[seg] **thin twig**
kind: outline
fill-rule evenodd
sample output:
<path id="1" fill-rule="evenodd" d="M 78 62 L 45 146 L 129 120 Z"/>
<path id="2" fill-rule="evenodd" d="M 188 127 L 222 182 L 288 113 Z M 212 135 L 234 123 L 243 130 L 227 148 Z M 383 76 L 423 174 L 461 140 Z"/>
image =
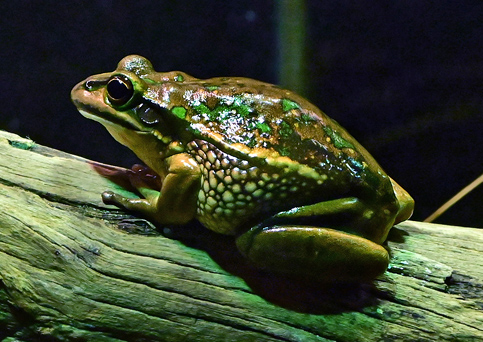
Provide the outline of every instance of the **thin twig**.
<path id="1" fill-rule="evenodd" d="M 453 205 L 483 182 L 483 174 L 476 179 L 460 191 L 454 196 L 444 204 L 428 217 L 423 221 L 425 222 L 431 222 L 433 221 L 442 214 Z"/>

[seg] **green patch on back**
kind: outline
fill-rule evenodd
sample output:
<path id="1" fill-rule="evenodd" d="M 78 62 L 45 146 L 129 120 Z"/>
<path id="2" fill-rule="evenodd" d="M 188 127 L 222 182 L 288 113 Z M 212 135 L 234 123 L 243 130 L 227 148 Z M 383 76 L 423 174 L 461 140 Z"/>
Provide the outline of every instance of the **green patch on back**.
<path id="1" fill-rule="evenodd" d="M 221 122 L 228 119 L 232 119 L 236 117 L 245 118 L 250 117 L 254 110 L 251 106 L 245 103 L 242 97 L 234 97 L 232 103 L 228 104 L 221 101 L 211 110 L 207 105 L 203 103 L 199 103 L 193 106 L 193 108 L 197 114 L 204 115 L 208 117 L 210 121 L 222 123 Z"/>
<path id="2" fill-rule="evenodd" d="M 278 149 L 278 153 L 279 152 L 281 156 L 290 156 L 290 150 L 286 147 L 279 147 Z"/>
<path id="3" fill-rule="evenodd" d="M 297 103 L 291 100 L 287 99 L 282 99 L 282 108 L 284 112 L 294 109 L 299 109 L 300 107 Z"/>
<path id="4" fill-rule="evenodd" d="M 293 130 L 292 128 L 287 122 L 283 121 L 280 123 L 279 130 L 279 135 L 284 138 L 288 138 L 293 134 Z"/>
<path id="5" fill-rule="evenodd" d="M 299 121 L 302 122 L 304 124 L 309 124 L 313 122 L 317 121 L 317 120 L 308 114 L 304 113 L 300 115 Z"/>
<path id="6" fill-rule="evenodd" d="M 207 90 L 212 91 L 216 90 L 220 88 L 218 85 L 209 85 L 205 87 Z"/>
<path id="7" fill-rule="evenodd" d="M 215 118 L 217 113 L 214 111 L 212 112 L 209 107 L 202 103 L 195 105 L 193 108 L 197 114 L 206 115 L 208 116 L 210 120 L 216 119 Z"/>
<path id="8" fill-rule="evenodd" d="M 258 129 L 263 133 L 271 133 L 271 127 L 267 124 L 263 122 L 257 122 L 255 126 L 256 126 L 257 130 Z"/>
<path id="9" fill-rule="evenodd" d="M 186 109 L 184 107 L 178 106 L 177 107 L 173 107 L 171 111 L 172 111 L 173 114 L 179 118 L 184 119 L 186 118 Z"/>
<path id="10" fill-rule="evenodd" d="M 342 137 L 330 127 L 327 126 L 323 128 L 324 132 L 331 138 L 335 147 L 339 149 L 346 148 L 348 148 L 355 149 L 354 145 Z"/>

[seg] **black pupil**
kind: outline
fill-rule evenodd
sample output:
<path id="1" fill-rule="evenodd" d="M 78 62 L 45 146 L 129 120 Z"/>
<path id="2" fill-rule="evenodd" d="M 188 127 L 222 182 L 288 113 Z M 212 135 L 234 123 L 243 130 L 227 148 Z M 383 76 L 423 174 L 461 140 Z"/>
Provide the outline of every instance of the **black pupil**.
<path id="1" fill-rule="evenodd" d="M 113 78 L 115 79 L 110 80 L 107 86 L 107 90 L 109 94 L 110 97 L 115 100 L 129 100 L 133 93 L 132 87 L 130 83 L 126 83 L 129 82 L 118 78 Z"/>

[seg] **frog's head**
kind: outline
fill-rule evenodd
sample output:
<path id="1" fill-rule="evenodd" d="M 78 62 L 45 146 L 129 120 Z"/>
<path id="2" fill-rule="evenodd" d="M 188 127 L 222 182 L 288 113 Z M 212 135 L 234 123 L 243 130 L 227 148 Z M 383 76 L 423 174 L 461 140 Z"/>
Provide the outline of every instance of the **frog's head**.
<path id="1" fill-rule="evenodd" d="M 180 144 L 177 136 L 173 136 L 172 132 L 180 132 L 181 128 L 173 129 L 172 125 L 179 125 L 179 120 L 173 119 L 173 113 L 167 109 L 168 100 L 163 108 L 163 102 L 159 100 L 163 96 L 162 92 L 170 90 L 162 88 L 159 84 L 180 81 L 190 77 L 182 72 L 156 73 L 148 60 L 141 56 L 131 55 L 121 60 L 116 70 L 110 73 L 105 73 L 92 76 L 79 83 L 72 89 L 71 96 L 72 100 L 82 115 L 103 124 L 113 137 L 119 142 L 132 150 L 153 169 L 158 169 L 155 164 L 159 160 L 180 151 Z"/>

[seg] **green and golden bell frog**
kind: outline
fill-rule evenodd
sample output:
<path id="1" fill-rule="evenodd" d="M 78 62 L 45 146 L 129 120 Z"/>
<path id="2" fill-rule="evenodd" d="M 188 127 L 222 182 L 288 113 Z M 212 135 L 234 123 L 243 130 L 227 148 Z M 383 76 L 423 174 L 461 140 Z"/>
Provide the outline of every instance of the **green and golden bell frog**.
<path id="1" fill-rule="evenodd" d="M 212 231 L 235 236 L 238 250 L 257 266 L 273 271 L 320 279 L 371 279 L 385 271 L 389 261 L 388 252 L 381 246 L 393 225 L 409 218 L 414 205 L 411 197 L 385 173 L 371 155 L 338 124 L 301 96 L 277 86 L 246 78 L 226 77 L 201 80 L 179 71 L 156 72 L 148 60 L 133 54 L 121 60 L 115 71 L 92 76 L 77 84 L 72 91 L 72 100 L 82 115 L 103 124 L 116 140 L 129 148 L 158 175 L 161 181 L 161 188 L 154 189 L 140 177 L 132 182 L 143 198 L 127 198 L 112 192 L 103 193 L 104 202 L 135 212 L 161 225 L 180 225 L 195 219 Z"/>

